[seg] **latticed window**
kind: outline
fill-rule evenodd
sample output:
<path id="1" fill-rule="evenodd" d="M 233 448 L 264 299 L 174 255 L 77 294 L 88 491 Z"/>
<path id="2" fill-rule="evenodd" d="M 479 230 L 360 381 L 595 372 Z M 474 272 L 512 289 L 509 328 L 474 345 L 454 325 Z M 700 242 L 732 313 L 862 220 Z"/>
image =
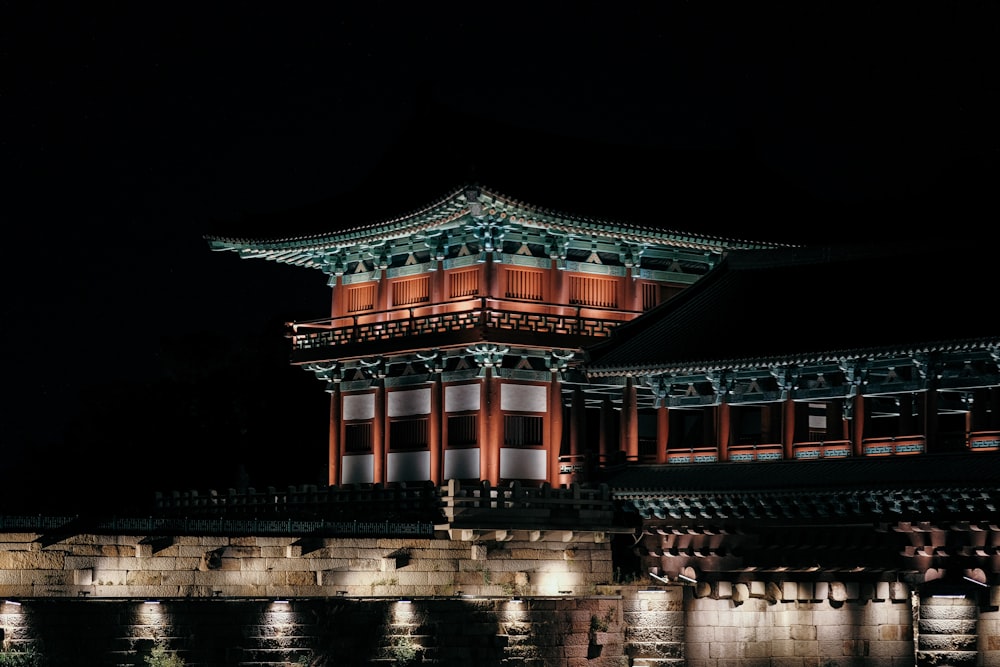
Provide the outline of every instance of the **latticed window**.
<path id="1" fill-rule="evenodd" d="M 398 419 L 391 421 L 389 427 L 389 446 L 391 451 L 402 451 L 426 449 L 428 445 L 427 433 L 428 429 L 428 421 L 426 417 L 418 418 Z"/>
<path id="2" fill-rule="evenodd" d="M 509 446 L 538 446 L 544 444 L 544 421 L 542 416 L 515 415 L 504 415 L 504 445 Z"/>
<path id="3" fill-rule="evenodd" d="M 476 445 L 478 441 L 478 429 L 477 416 L 473 414 L 468 415 L 456 415 L 448 417 L 447 434 L 447 447 L 459 447 Z"/>
<path id="4" fill-rule="evenodd" d="M 455 298 L 479 295 L 479 269 L 459 271 L 449 273 L 449 298 Z"/>
<path id="5" fill-rule="evenodd" d="M 642 283 L 641 292 L 642 310 L 649 310 L 659 304 L 659 284 L 646 282 L 648 283 Z"/>
<path id="6" fill-rule="evenodd" d="M 430 281 L 428 276 L 420 276 L 420 277 L 397 281 L 392 284 L 392 303 L 394 307 L 420 303 L 428 302 L 430 298 Z"/>
<path id="7" fill-rule="evenodd" d="M 345 425 L 344 451 L 347 453 L 366 453 L 372 451 L 373 433 L 373 424 L 369 421 L 367 422 L 350 423 Z"/>
<path id="8" fill-rule="evenodd" d="M 544 274 L 540 271 L 535 271 L 523 269 L 508 268 L 505 273 L 507 282 L 505 294 L 506 298 L 512 298 L 541 301 L 543 297 L 543 278 Z"/>
<path id="9" fill-rule="evenodd" d="M 363 311 L 372 310 L 374 306 L 376 287 L 375 283 L 368 283 L 347 288 L 347 312 L 351 313 Z"/>
<path id="10" fill-rule="evenodd" d="M 617 282 L 612 279 L 583 276 L 570 276 L 570 304 L 607 308 L 617 308 Z"/>

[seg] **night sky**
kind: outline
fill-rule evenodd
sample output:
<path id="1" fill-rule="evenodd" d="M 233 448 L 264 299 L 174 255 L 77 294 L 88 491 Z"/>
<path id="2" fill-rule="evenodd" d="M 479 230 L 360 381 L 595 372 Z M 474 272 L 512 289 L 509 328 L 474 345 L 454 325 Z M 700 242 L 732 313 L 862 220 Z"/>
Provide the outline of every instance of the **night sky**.
<path id="1" fill-rule="evenodd" d="M 971 244 L 994 240 L 998 151 L 998 4 L 991 2 L 740 6 L 706 10 L 704 3 L 582 3 L 478 6 L 369 2 L 294 10 L 249 4 L 181 10 L 175 5 L 80 3 L 56 10 L 33 3 L 6 3 L 0 13 L 0 157 L 3 170 L 3 366 L 6 388 L 0 436 L 1 511 L 106 502 L 122 507 L 146 503 L 154 490 L 325 483 L 327 399 L 318 380 L 288 366 L 283 321 L 326 316 L 329 296 L 322 273 L 212 253 L 202 236 L 214 230 L 259 231 L 253 222 L 350 193 L 377 174 L 412 175 L 409 185 L 388 183 L 380 207 L 410 210 L 414 191 L 453 154 L 443 150 L 430 160 L 400 149 L 424 119 L 457 115 L 528 136 L 547 136 L 582 147 L 570 165 L 551 155 L 530 161 L 532 141 L 508 145 L 469 131 L 449 137 L 447 123 L 434 126 L 444 143 L 485 165 L 534 163 L 520 198 L 570 196 L 579 177 L 607 185 L 605 204 L 628 200 L 668 214 L 670 228 L 800 242 L 832 242 L 828 226 L 876 243 L 906 235 L 967 237 Z M 577 199 L 542 203 L 585 215 Z M 603 156 L 642 155 L 642 160 L 603 160 Z"/>

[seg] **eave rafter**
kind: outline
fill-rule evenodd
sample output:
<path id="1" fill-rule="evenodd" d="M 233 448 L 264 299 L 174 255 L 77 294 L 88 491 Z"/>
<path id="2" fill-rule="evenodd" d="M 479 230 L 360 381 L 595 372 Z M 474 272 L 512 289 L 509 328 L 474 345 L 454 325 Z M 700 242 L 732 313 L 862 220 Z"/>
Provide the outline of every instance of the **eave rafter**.
<path id="1" fill-rule="evenodd" d="M 397 217 L 328 234 L 267 239 L 212 237 L 207 239 L 214 251 L 235 251 L 243 258 L 262 259 L 330 272 L 331 257 L 339 257 L 343 265 L 365 259 L 364 246 L 394 242 L 400 252 L 409 253 L 419 248 L 440 260 L 448 244 L 480 243 L 480 249 L 500 251 L 504 238 L 521 233 L 525 241 L 545 245 L 545 252 L 552 254 L 551 239 L 557 239 L 562 248 L 556 254 L 564 256 L 570 248 L 600 252 L 616 258 L 624 265 L 638 265 L 639 258 L 651 248 L 662 261 L 703 265 L 711 269 L 727 250 L 772 247 L 738 240 L 698 236 L 606 220 L 579 217 L 535 207 L 488 190 L 469 187 L 455 190 L 424 208 Z M 443 231 L 447 233 L 445 249 L 437 244 Z M 335 211 L 330 221 L 337 221 Z"/>

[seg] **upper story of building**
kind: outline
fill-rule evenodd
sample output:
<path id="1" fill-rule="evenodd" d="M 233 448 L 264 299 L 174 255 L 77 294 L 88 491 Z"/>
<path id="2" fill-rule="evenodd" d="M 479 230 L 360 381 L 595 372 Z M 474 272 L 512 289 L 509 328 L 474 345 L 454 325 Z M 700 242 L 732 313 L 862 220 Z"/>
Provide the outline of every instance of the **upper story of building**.
<path id="1" fill-rule="evenodd" d="M 534 348 L 579 348 L 597 338 L 607 337 L 615 327 L 660 304 L 706 275 L 729 250 L 774 247 L 768 244 L 717 238 L 610 220 L 589 219 L 542 208 L 474 184 L 466 184 L 413 212 L 372 223 L 356 224 L 318 235 L 253 239 L 210 237 L 213 250 L 238 252 L 241 257 L 263 259 L 323 272 L 332 292 L 330 318 L 291 323 L 292 361 L 297 364 L 342 362 L 357 358 L 409 353 L 434 348 L 460 349 L 483 342 Z"/>

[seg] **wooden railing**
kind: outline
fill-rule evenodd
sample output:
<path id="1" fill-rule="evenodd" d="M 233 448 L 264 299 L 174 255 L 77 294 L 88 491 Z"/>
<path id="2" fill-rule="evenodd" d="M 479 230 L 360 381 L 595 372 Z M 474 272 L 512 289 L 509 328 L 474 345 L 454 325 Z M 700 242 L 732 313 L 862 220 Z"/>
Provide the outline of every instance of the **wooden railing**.
<path id="1" fill-rule="evenodd" d="M 544 483 L 537 486 L 528 486 L 515 481 L 507 485 L 493 486 L 487 481 L 476 483 L 462 483 L 457 480 L 449 480 L 448 484 L 441 489 L 443 506 L 447 514 L 454 514 L 465 509 L 494 509 L 517 510 L 542 507 L 549 508 L 563 508 L 613 510 L 610 488 L 605 483 L 596 488 L 585 488 L 575 484 L 559 487 L 552 486 Z"/>
<path id="2" fill-rule="evenodd" d="M 547 333 L 601 338 L 608 337 L 615 328 L 639 315 L 641 311 L 616 310 L 491 298 L 478 298 L 432 305 L 424 305 L 374 312 L 370 311 L 339 317 L 290 323 L 293 350 L 306 350 L 346 344 L 392 340 L 416 335 L 454 333 L 479 327 L 491 329 L 535 333 Z"/>
<path id="3" fill-rule="evenodd" d="M 770 461 L 781 460 L 783 457 L 783 449 L 781 443 L 777 444 L 737 445 L 730 445 L 728 448 L 728 460 L 736 462 L 765 461 Z"/>
<path id="4" fill-rule="evenodd" d="M 719 462 L 718 447 L 695 447 L 691 448 L 668 449 L 667 454 L 667 459 L 668 463 L 710 463 Z"/>
<path id="5" fill-rule="evenodd" d="M 879 456 L 923 454 L 926 450 L 926 438 L 922 435 L 910 435 L 906 436 L 899 436 L 872 438 L 865 438 L 862 443 L 862 451 L 864 456 Z"/>
<path id="6" fill-rule="evenodd" d="M 1000 431 L 977 431 L 969 434 L 968 441 L 968 446 L 971 451 L 980 452 L 990 451 L 994 452 L 1000 450 Z"/>
<path id="7" fill-rule="evenodd" d="M 832 458 L 846 458 L 852 456 L 852 446 L 850 440 L 823 440 L 819 441 L 802 441 L 793 443 L 792 449 L 794 459 L 799 460 L 825 459 Z"/>

